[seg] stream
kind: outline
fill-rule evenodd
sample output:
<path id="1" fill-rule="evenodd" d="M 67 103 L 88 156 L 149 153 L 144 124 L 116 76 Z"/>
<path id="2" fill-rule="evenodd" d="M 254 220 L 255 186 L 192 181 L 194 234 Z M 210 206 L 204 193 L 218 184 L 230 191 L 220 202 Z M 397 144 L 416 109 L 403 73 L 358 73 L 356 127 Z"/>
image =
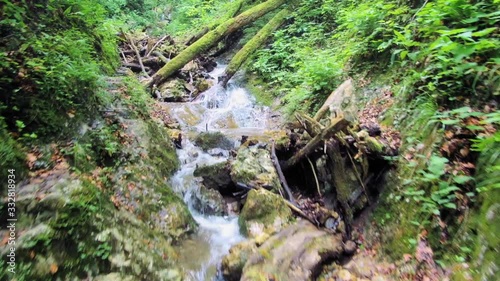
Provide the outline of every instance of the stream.
<path id="1" fill-rule="evenodd" d="M 241 136 L 243 135 L 266 140 L 266 133 L 273 125 L 272 121 L 275 116 L 268 107 L 257 105 L 254 97 L 243 87 L 239 77 L 233 78 L 225 89 L 217 84 L 217 79 L 224 71 L 226 65 L 218 63 L 217 67 L 209 74 L 213 78 L 214 85 L 191 102 L 183 103 L 164 103 L 170 115 L 180 123 L 183 135 L 182 149 L 176 149 L 181 164 L 180 168 L 172 178 L 171 183 L 175 191 L 182 195 L 189 209 L 199 226 L 198 231 L 179 245 L 179 263 L 187 273 L 189 281 L 224 280 L 218 274 L 218 270 L 222 257 L 227 254 L 231 246 L 245 239 L 240 233 L 237 215 L 223 216 L 206 215 L 197 211 L 194 206 L 194 198 L 201 185 L 201 179 L 193 176 L 194 170 L 199 166 L 210 165 L 226 161 L 230 155 L 229 151 L 216 148 L 205 152 L 191 141 L 197 134 L 204 131 L 221 132 L 234 142 L 234 148 L 239 147 Z"/>

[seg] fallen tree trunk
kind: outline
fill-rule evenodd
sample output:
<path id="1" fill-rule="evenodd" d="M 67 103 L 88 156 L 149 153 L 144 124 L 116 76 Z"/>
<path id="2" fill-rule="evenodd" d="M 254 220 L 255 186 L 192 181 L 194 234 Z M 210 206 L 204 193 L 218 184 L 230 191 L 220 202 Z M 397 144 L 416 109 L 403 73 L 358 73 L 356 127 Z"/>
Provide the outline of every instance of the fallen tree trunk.
<path id="1" fill-rule="evenodd" d="M 198 55 L 208 50 L 226 36 L 247 25 L 266 14 L 276 9 L 286 2 L 285 0 L 269 0 L 251 8 L 237 16 L 228 20 L 213 30 L 210 31 L 201 38 L 185 49 L 170 61 L 156 73 L 148 84 L 148 86 L 158 85 Z"/>
<path id="2" fill-rule="evenodd" d="M 221 83 L 224 88 L 227 84 L 227 83 L 238 70 L 241 66 L 246 60 L 250 54 L 254 53 L 269 37 L 277 28 L 283 24 L 287 15 L 291 12 L 287 9 L 284 9 L 279 12 L 247 43 L 245 45 L 242 49 L 237 52 L 228 65 L 223 76 Z"/>
<path id="3" fill-rule="evenodd" d="M 313 152 L 322 142 L 327 140 L 331 137 L 336 133 L 346 128 L 350 124 L 347 120 L 343 118 L 337 118 L 332 121 L 331 126 L 329 126 L 316 136 L 307 143 L 306 146 L 299 151 L 292 157 L 288 160 L 282 168 L 286 170 L 291 167 L 298 163 L 301 159 Z"/>

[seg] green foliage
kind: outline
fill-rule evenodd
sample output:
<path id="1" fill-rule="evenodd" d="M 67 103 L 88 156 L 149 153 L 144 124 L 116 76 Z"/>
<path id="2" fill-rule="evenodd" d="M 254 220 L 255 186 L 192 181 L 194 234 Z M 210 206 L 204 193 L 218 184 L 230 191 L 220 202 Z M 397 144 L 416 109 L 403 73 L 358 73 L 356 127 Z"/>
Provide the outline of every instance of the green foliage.
<path id="1" fill-rule="evenodd" d="M 452 177 L 454 178 L 450 181 L 445 178 L 446 171 L 445 166 L 449 160 L 443 157 L 435 155 L 432 155 L 429 160 L 427 168 L 417 172 L 421 175 L 414 180 L 405 182 L 414 186 L 411 186 L 403 192 L 406 196 L 421 204 L 421 211 L 426 214 L 431 214 L 439 216 L 442 208 L 456 209 L 456 203 L 455 205 L 456 196 L 455 191 L 459 190 L 459 187 L 454 184 L 463 184 L 472 178 L 463 176 Z M 427 186 L 428 192 L 421 187 L 423 186 Z M 426 221 L 421 223 L 426 223 Z"/>
<path id="2" fill-rule="evenodd" d="M 23 152 L 23 148 L 12 138 L 11 134 L 7 131 L 6 126 L 2 117 L 0 117 L 0 165 L 2 168 L 0 171 L 0 177 L 7 179 L 8 173 L 7 169 L 14 169 L 17 181 L 18 181 L 26 174 L 27 168 L 25 164 L 25 155 Z M 6 187 L 7 182 L 5 181 L 0 185 L 3 191 L 3 187 Z"/>
<path id="3" fill-rule="evenodd" d="M 380 46 L 381 49 L 391 45 L 394 46 L 393 57 L 398 56 L 402 66 L 412 64 L 417 67 L 413 75 L 419 80 L 417 84 L 419 91 L 431 94 L 437 99 L 447 102 L 472 98 L 477 102 L 487 99 L 494 95 L 498 95 L 499 77 L 500 70 L 498 66 L 500 59 L 498 49 L 500 45 L 497 25 L 500 20 L 500 12 L 498 12 L 498 4 L 493 1 L 471 1 L 461 0 L 447 1 L 441 0 L 428 3 L 415 15 L 415 19 L 399 30 L 394 30 L 394 37 Z"/>
<path id="4" fill-rule="evenodd" d="M 33 132 L 42 137 L 58 135 L 73 129 L 77 121 L 85 117 L 85 113 L 93 110 L 95 106 L 95 92 L 99 88 L 98 77 L 104 71 L 112 71 L 118 61 L 114 37 L 103 23 L 106 11 L 93 1 L 58 0 L 60 1 L 40 1 L 30 4 L 24 2 L 14 3 L 10 1 L 2 1 L 0 28 L 0 89 L 1 93 L 0 104 L 6 105 L 1 109 L 1 115 L 5 117 L 9 130 L 20 133 L 21 129 L 30 136 Z"/>

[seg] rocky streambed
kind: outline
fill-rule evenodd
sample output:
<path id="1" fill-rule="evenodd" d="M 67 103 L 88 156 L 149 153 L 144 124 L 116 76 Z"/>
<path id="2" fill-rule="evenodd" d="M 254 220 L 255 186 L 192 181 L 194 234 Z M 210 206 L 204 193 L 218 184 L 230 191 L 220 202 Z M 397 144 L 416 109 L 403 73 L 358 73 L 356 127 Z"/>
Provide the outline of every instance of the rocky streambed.
<path id="1" fill-rule="evenodd" d="M 294 200 L 287 201 L 282 186 L 284 178 L 279 176 L 271 155 L 274 148 L 281 158 L 289 158 L 314 141 L 314 133 L 288 125 L 285 131 L 279 114 L 264 106 L 258 105 L 236 76 L 225 89 L 217 84 L 218 76 L 223 73 L 225 65 L 220 64 L 206 76 L 211 87 L 184 102 L 166 102 L 161 105 L 175 121 L 169 124 L 172 139 L 176 144 L 181 167 L 171 180 L 172 187 L 183 198 L 199 227 L 197 232 L 178 245 L 179 265 L 186 270 L 188 280 L 313 280 L 317 278 L 339 275 L 339 270 L 333 275 L 324 272 L 324 266 L 355 253 L 357 245 L 353 240 L 360 238 L 350 230 L 354 214 L 358 214 L 376 195 L 381 172 L 380 166 L 370 167 L 370 163 L 381 160 L 376 156 L 371 158 L 365 156 L 370 154 L 374 144 L 378 153 L 391 151 L 390 145 L 380 144 L 372 133 L 364 129 L 359 133 L 349 132 L 350 136 L 343 135 L 344 143 L 332 143 L 326 140 L 324 147 L 309 151 L 307 160 L 311 166 L 291 167 L 285 171 L 286 178 L 290 179 Z M 339 109 L 342 105 L 349 119 L 356 118 L 352 84 L 344 84 L 348 88 L 334 98 Z M 354 143 L 359 152 L 353 155 L 342 146 L 348 147 Z M 372 185 L 367 191 L 366 184 Z"/>

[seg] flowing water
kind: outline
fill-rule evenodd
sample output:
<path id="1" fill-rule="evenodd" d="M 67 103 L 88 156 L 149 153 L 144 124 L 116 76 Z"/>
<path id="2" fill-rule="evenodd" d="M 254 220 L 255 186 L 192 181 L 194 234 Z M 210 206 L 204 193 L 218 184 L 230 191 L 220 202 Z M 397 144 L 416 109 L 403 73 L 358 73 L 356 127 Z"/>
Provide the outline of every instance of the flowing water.
<path id="1" fill-rule="evenodd" d="M 199 227 L 198 232 L 179 246 L 180 258 L 180 263 L 188 273 L 189 280 L 196 281 L 222 280 L 217 273 L 218 267 L 223 256 L 228 253 L 230 247 L 244 239 L 240 234 L 237 216 L 211 216 L 202 214 L 194 208 L 194 197 L 200 186 L 200 179 L 192 175 L 197 166 L 209 165 L 226 161 L 229 156 L 229 151 L 218 150 L 205 152 L 194 145 L 190 138 L 203 131 L 220 131 L 234 142 L 235 149 L 239 144 L 239 139 L 244 135 L 266 139 L 267 131 L 272 126 L 270 121 L 274 116 L 268 107 L 256 105 L 255 100 L 246 89 L 239 85 L 238 78 L 231 80 L 226 90 L 217 84 L 217 77 L 224 72 L 225 65 L 220 65 L 210 74 L 215 85 L 199 96 L 196 100 L 186 103 L 167 103 L 166 106 L 170 114 L 180 123 L 183 133 L 182 149 L 178 149 L 177 153 L 181 163 L 181 169 L 172 177 L 172 185 L 175 191 L 182 195 Z"/>

